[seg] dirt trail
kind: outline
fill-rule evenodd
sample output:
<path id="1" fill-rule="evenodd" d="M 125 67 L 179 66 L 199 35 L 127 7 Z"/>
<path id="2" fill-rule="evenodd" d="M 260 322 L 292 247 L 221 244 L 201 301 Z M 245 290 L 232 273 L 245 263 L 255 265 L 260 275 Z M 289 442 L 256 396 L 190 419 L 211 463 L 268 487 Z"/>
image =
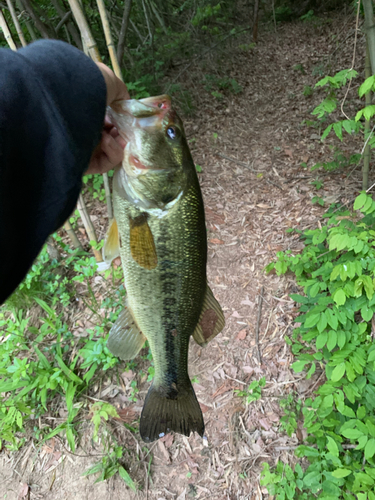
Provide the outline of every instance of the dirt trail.
<path id="1" fill-rule="evenodd" d="M 293 23 L 279 27 L 277 33 L 264 31 L 256 48 L 245 52 L 233 46 L 232 59 L 225 63 L 226 73 L 244 87 L 243 92 L 220 102 L 198 88 L 198 117 L 184 120 L 195 161 L 204 168 L 200 178 L 206 207 L 209 245 L 209 282 L 226 315 L 226 329 L 204 349 L 191 342 L 189 368 L 205 417 L 207 442 L 197 437 L 168 436 L 149 447 L 153 457 L 147 495 L 151 499 L 262 499 L 266 491 L 259 486 L 259 475 L 263 461 L 273 464 L 279 458 L 293 464 L 292 450 L 283 448 L 298 444 L 297 435 L 290 438 L 279 432 L 279 398 L 292 390 L 305 395 L 315 382 L 318 374 L 307 382 L 289 370 L 292 358 L 283 336 L 291 332 L 295 309 L 287 294 L 296 291 L 292 278 L 265 275 L 262 268 L 275 257 L 277 251 L 291 249 L 295 252 L 302 248 L 297 236 L 287 234 L 285 229 L 314 227 L 324 209 L 309 202 L 316 193 L 310 182 L 317 176 L 300 166 L 303 161 L 309 165 L 331 158 L 328 146 L 320 144 L 316 131 L 301 124 L 304 119 L 311 119 L 311 111 L 319 100 L 320 96 L 304 97 L 303 88 L 319 78 L 318 72 L 335 48 L 331 35 L 338 34 L 338 43 L 347 35 L 341 31 L 346 23 L 353 24 L 351 19 L 336 15 L 331 25 L 315 27 L 311 24 Z M 56 442 L 56 451 L 48 452 L 31 449 L 26 457 L 24 449 L 13 474 L 6 464 L 8 457 L 3 453 L 1 459 L 0 499 L 17 500 L 21 482 L 31 485 L 31 499 L 60 500 L 71 499 L 146 499 L 146 491 L 131 494 L 119 477 L 94 485 L 94 478 L 81 478 L 82 471 L 99 459 L 93 456 L 81 458 L 68 453 Z M 244 389 L 253 380 L 266 376 L 267 383 L 260 400 L 246 408 L 233 389 Z M 324 177 L 324 187 L 318 194 L 333 202 L 345 177 L 341 172 Z M 352 45 L 350 40 L 332 57 L 332 74 L 337 68 L 350 67 Z M 144 485 L 145 463 L 134 463 L 129 473 Z M 260 290 L 264 285 L 264 299 L 259 325 L 259 349 L 255 342 Z M 83 441 L 78 454 L 96 455 L 101 452 Z M 143 384 L 135 409 L 140 410 L 148 385 Z M 132 438 L 125 433 L 123 444 L 134 449 Z M 357 174 L 347 187 L 347 193 L 353 190 L 359 178 Z M 49 461 L 55 469 L 45 465 Z"/>

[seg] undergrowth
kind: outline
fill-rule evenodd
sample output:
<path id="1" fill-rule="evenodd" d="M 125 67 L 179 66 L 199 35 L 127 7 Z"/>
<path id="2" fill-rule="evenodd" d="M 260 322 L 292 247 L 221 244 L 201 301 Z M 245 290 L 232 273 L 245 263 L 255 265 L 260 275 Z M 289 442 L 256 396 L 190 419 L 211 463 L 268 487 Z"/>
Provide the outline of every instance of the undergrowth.
<path id="1" fill-rule="evenodd" d="M 289 272 L 294 274 L 304 294 L 294 294 L 290 297 L 299 304 L 299 315 L 295 321 L 300 324 L 294 330 L 290 338 L 285 338 L 297 360 L 291 365 L 296 373 L 306 370 L 307 380 L 315 374 L 318 387 L 312 396 L 303 401 L 296 402 L 307 436 L 306 441 L 295 450 L 296 457 L 304 460 L 293 468 L 279 460 L 274 471 L 265 463 L 262 474 L 262 483 L 276 499 L 375 500 L 375 354 L 373 317 L 375 309 L 375 201 L 363 191 L 355 200 L 353 212 L 331 208 L 325 216 L 326 221 L 323 227 L 301 233 L 305 246 L 301 254 L 293 255 L 290 251 L 277 253 L 277 261 L 266 267 L 267 271 L 274 269 L 279 275 Z M 296 412 L 293 408 L 293 397 L 285 403 L 286 414 L 283 424 L 289 436 L 297 427 Z"/>
<path id="2" fill-rule="evenodd" d="M 106 288 L 105 295 L 99 304 L 92 288 L 92 281 L 96 275 L 97 265 L 95 259 L 84 252 L 71 251 L 56 234 L 55 241 L 64 256 L 60 261 L 50 259 L 46 246 L 15 293 L 0 309 L 0 447 L 16 451 L 30 438 L 39 443 L 59 435 L 74 454 L 80 435 L 80 426 L 87 421 L 87 415 L 91 415 L 94 426 L 93 439 L 97 439 L 99 428 L 102 437 L 109 418 L 118 417 L 116 409 L 110 403 L 99 403 L 90 397 L 94 386 L 100 384 L 105 374 L 117 369 L 119 361 L 105 346 L 109 330 L 121 309 L 126 292 L 122 284 L 122 271 L 113 267 L 104 274 Z M 99 480 L 105 479 L 118 472 L 130 488 L 135 489 L 135 484 L 124 467 L 123 451 L 118 451 L 118 443 L 111 433 L 107 433 L 109 437 L 105 442 L 106 455 L 94 468 L 89 469 L 88 474 L 99 472 Z M 91 311 L 91 327 L 77 332 L 78 325 L 69 318 L 69 312 L 79 311 L 74 304 L 79 300 L 86 312 Z M 138 390 L 134 379 L 127 389 L 127 397 L 132 400 Z M 135 368 L 132 363 L 128 363 L 124 370 Z M 61 423 L 53 426 L 55 420 Z"/>

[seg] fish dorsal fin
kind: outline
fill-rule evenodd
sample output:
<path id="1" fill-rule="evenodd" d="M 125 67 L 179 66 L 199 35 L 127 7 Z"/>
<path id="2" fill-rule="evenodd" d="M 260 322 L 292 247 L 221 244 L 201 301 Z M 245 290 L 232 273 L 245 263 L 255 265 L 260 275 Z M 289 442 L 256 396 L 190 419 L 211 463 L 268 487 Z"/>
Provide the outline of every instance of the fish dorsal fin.
<path id="1" fill-rule="evenodd" d="M 153 236 L 147 221 L 147 214 L 144 213 L 134 219 L 130 219 L 130 248 L 133 259 L 142 267 L 149 270 L 154 269 L 157 265 L 157 255 Z"/>
<path id="2" fill-rule="evenodd" d="M 126 299 L 124 308 L 121 312 L 117 320 L 111 328 L 107 344 L 108 348 L 114 356 L 121 358 L 123 360 L 129 360 L 134 358 L 142 348 L 146 340 L 146 338 L 140 330 L 135 321 L 128 305 L 128 301 Z"/>
<path id="3" fill-rule="evenodd" d="M 109 265 L 114 259 L 120 255 L 120 241 L 118 227 L 116 220 L 117 219 L 113 219 L 106 234 L 105 239 L 104 245 L 102 250 L 102 254 L 104 261 Z"/>
<path id="4" fill-rule="evenodd" d="M 214 338 L 218 334 L 221 332 L 225 325 L 225 320 L 223 312 L 219 303 L 215 298 L 211 289 L 207 284 L 205 297 L 204 298 L 202 310 L 198 323 L 194 331 L 193 336 L 194 339 L 199 345 L 204 346 Z"/>

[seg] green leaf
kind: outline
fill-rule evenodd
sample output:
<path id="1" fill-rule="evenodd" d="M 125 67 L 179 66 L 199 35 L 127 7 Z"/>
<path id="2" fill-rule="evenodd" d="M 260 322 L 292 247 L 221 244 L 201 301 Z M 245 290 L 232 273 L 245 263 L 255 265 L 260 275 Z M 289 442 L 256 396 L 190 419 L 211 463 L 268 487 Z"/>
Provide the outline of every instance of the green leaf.
<path id="1" fill-rule="evenodd" d="M 356 440 L 362 436 L 363 436 L 363 433 L 360 431 L 356 429 L 344 429 L 346 430 L 342 431 L 342 435 L 347 438 L 350 439 Z"/>
<path id="2" fill-rule="evenodd" d="M 346 301 L 346 297 L 345 293 L 343 289 L 338 289 L 333 296 L 333 299 L 337 305 L 344 305 Z"/>
<path id="3" fill-rule="evenodd" d="M 321 349 L 325 346 L 327 342 L 328 334 L 329 333 L 325 332 L 320 334 L 319 334 L 316 340 L 316 349 Z"/>
<path id="4" fill-rule="evenodd" d="M 358 93 L 360 98 L 361 97 L 362 97 L 374 87 L 375 81 L 375 75 L 368 77 L 362 84 L 359 88 Z"/>
<path id="5" fill-rule="evenodd" d="M 332 330 L 331 329 L 328 333 L 327 348 L 330 351 L 332 351 L 337 344 L 337 335 L 336 331 Z"/>
<path id="6" fill-rule="evenodd" d="M 316 314 L 310 314 L 307 318 L 304 324 L 305 329 L 306 328 L 310 328 L 316 325 L 318 322 L 320 318 L 320 313 Z"/>
<path id="7" fill-rule="evenodd" d="M 128 487 L 134 491 L 137 491 L 137 488 L 134 482 L 126 470 L 121 466 L 120 466 L 118 470 L 120 476 L 125 482 Z"/>
<path id="8" fill-rule="evenodd" d="M 337 330 L 338 324 L 338 319 L 336 315 L 335 316 L 331 309 L 327 309 L 325 312 L 326 317 L 329 325 L 335 330 Z"/>
<path id="9" fill-rule="evenodd" d="M 332 438 L 333 437 L 327 436 L 327 448 L 330 453 L 336 457 L 340 456 L 339 455 L 339 451 L 338 448 L 336 441 Z"/>
<path id="10" fill-rule="evenodd" d="M 325 130 L 324 131 L 321 137 L 322 142 L 329 134 L 332 128 L 333 124 L 329 124 Z"/>
<path id="11" fill-rule="evenodd" d="M 364 192 L 362 192 L 355 200 L 353 208 L 355 209 L 353 210 L 358 210 L 363 207 L 367 199 L 367 194 Z"/>
<path id="12" fill-rule="evenodd" d="M 317 326 L 319 333 L 323 332 L 323 331 L 326 327 L 328 323 L 327 320 L 326 316 L 324 312 L 323 311 L 320 315 L 320 318 L 317 324 Z"/>
<path id="13" fill-rule="evenodd" d="M 342 124 L 341 122 L 337 122 L 333 124 L 333 127 L 334 131 L 339 139 L 342 141 Z"/>
<path id="14" fill-rule="evenodd" d="M 71 380 L 80 384 L 83 384 L 83 382 L 72 370 L 68 368 L 60 357 L 61 356 L 55 355 L 55 358 L 57 362 L 62 370 Z"/>
<path id="15" fill-rule="evenodd" d="M 373 310 L 366 305 L 361 308 L 361 315 L 365 322 L 366 320 L 367 322 L 371 320 L 373 316 Z"/>
<path id="16" fill-rule="evenodd" d="M 346 477 L 352 473 L 352 471 L 348 469 L 341 468 L 334 470 L 331 474 L 336 478 L 342 478 Z"/>
<path id="17" fill-rule="evenodd" d="M 367 443 L 364 451 L 366 460 L 368 460 L 374 456 L 375 452 L 375 439 L 373 438 L 371 438 Z"/>
<path id="18" fill-rule="evenodd" d="M 331 378 L 332 381 L 335 382 L 339 381 L 344 375 L 345 373 L 345 362 L 343 362 L 341 363 L 335 367 L 332 373 Z"/>

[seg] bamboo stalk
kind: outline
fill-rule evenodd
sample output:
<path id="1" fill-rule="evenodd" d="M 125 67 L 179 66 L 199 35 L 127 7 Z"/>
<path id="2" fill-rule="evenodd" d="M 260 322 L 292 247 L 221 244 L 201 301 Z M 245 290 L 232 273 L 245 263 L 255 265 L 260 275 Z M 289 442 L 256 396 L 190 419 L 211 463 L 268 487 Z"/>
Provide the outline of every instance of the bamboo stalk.
<path id="1" fill-rule="evenodd" d="M 69 220 L 67 220 L 64 225 L 64 228 L 71 240 L 75 248 L 78 249 L 83 250 L 83 249 L 82 245 L 77 236 Z"/>
<path id="2" fill-rule="evenodd" d="M 90 217 L 88 214 L 86 206 L 81 192 L 77 203 L 77 207 L 89 238 L 90 242 L 93 241 L 97 244 L 97 239 L 96 235 L 95 230 Z M 102 262 L 102 256 L 100 252 L 94 248 L 92 248 L 95 258 L 97 262 Z"/>
<path id="3" fill-rule="evenodd" d="M 12 50 L 16 51 L 17 49 L 16 45 L 13 39 L 2 10 L 0 10 L 0 26 L 3 32 L 5 38 L 9 46 Z"/>
<path id="4" fill-rule="evenodd" d="M 364 152 L 364 160 L 362 172 L 362 189 L 367 191 L 368 185 L 369 168 L 370 162 L 371 154 L 369 141 L 367 140 L 370 133 L 370 121 L 365 119 L 364 136 L 365 141 L 367 141 Z M 371 65 L 370 61 L 369 48 L 367 43 L 366 45 L 365 75 L 366 80 L 371 76 Z M 365 95 L 365 100 L 366 106 L 371 105 L 371 89 Z"/>
<path id="5" fill-rule="evenodd" d="M 31 22 L 27 19 L 25 19 L 25 24 L 31 38 L 34 41 L 38 39 L 36 35 Z M 24 13 L 28 14 L 27 13 L 21 1 L 22 0 L 16 0 L 16 2 L 21 14 L 21 16 L 24 16 Z"/>
<path id="6" fill-rule="evenodd" d="M 132 3 L 132 0 L 126 0 L 122 19 L 121 24 L 120 32 L 118 37 L 117 54 L 118 61 L 121 63 L 123 57 L 126 37 L 129 21 Z"/>
<path id="7" fill-rule="evenodd" d="M 18 36 L 21 43 L 24 48 L 27 44 L 20 24 L 14 7 L 12 1 L 13 0 L 6 0 L 12 19 L 17 31 Z"/>
<path id="8" fill-rule="evenodd" d="M 68 0 L 71 9 L 73 13 L 74 17 L 76 21 L 82 37 L 85 41 L 88 53 L 92 59 L 96 62 L 102 62 L 100 54 L 96 43 L 81 6 L 77 0 Z"/>
<path id="9" fill-rule="evenodd" d="M 105 7 L 104 0 L 97 0 L 97 3 L 101 19 L 106 41 L 107 46 L 111 61 L 114 72 L 118 78 L 119 78 L 123 81 L 122 73 L 120 67 L 112 37 L 109 23 L 107 13 Z"/>
<path id="10" fill-rule="evenodd" d="M 82 36 L 84 44 L 91 58 L 96 62 L 102 62 L 100 54 L 96 43 L 86 19 L 85 15 L 80 4 L 79 4 L 78 0 L 68 0 L 69 4 Z M 103 176 L 104 183 L 107 202 L 108 216 L 110 220 L 113 219 L 113 212 L 111 199 L 111 195 L 109 186 L 109 182 L 107 172 Z"/>

